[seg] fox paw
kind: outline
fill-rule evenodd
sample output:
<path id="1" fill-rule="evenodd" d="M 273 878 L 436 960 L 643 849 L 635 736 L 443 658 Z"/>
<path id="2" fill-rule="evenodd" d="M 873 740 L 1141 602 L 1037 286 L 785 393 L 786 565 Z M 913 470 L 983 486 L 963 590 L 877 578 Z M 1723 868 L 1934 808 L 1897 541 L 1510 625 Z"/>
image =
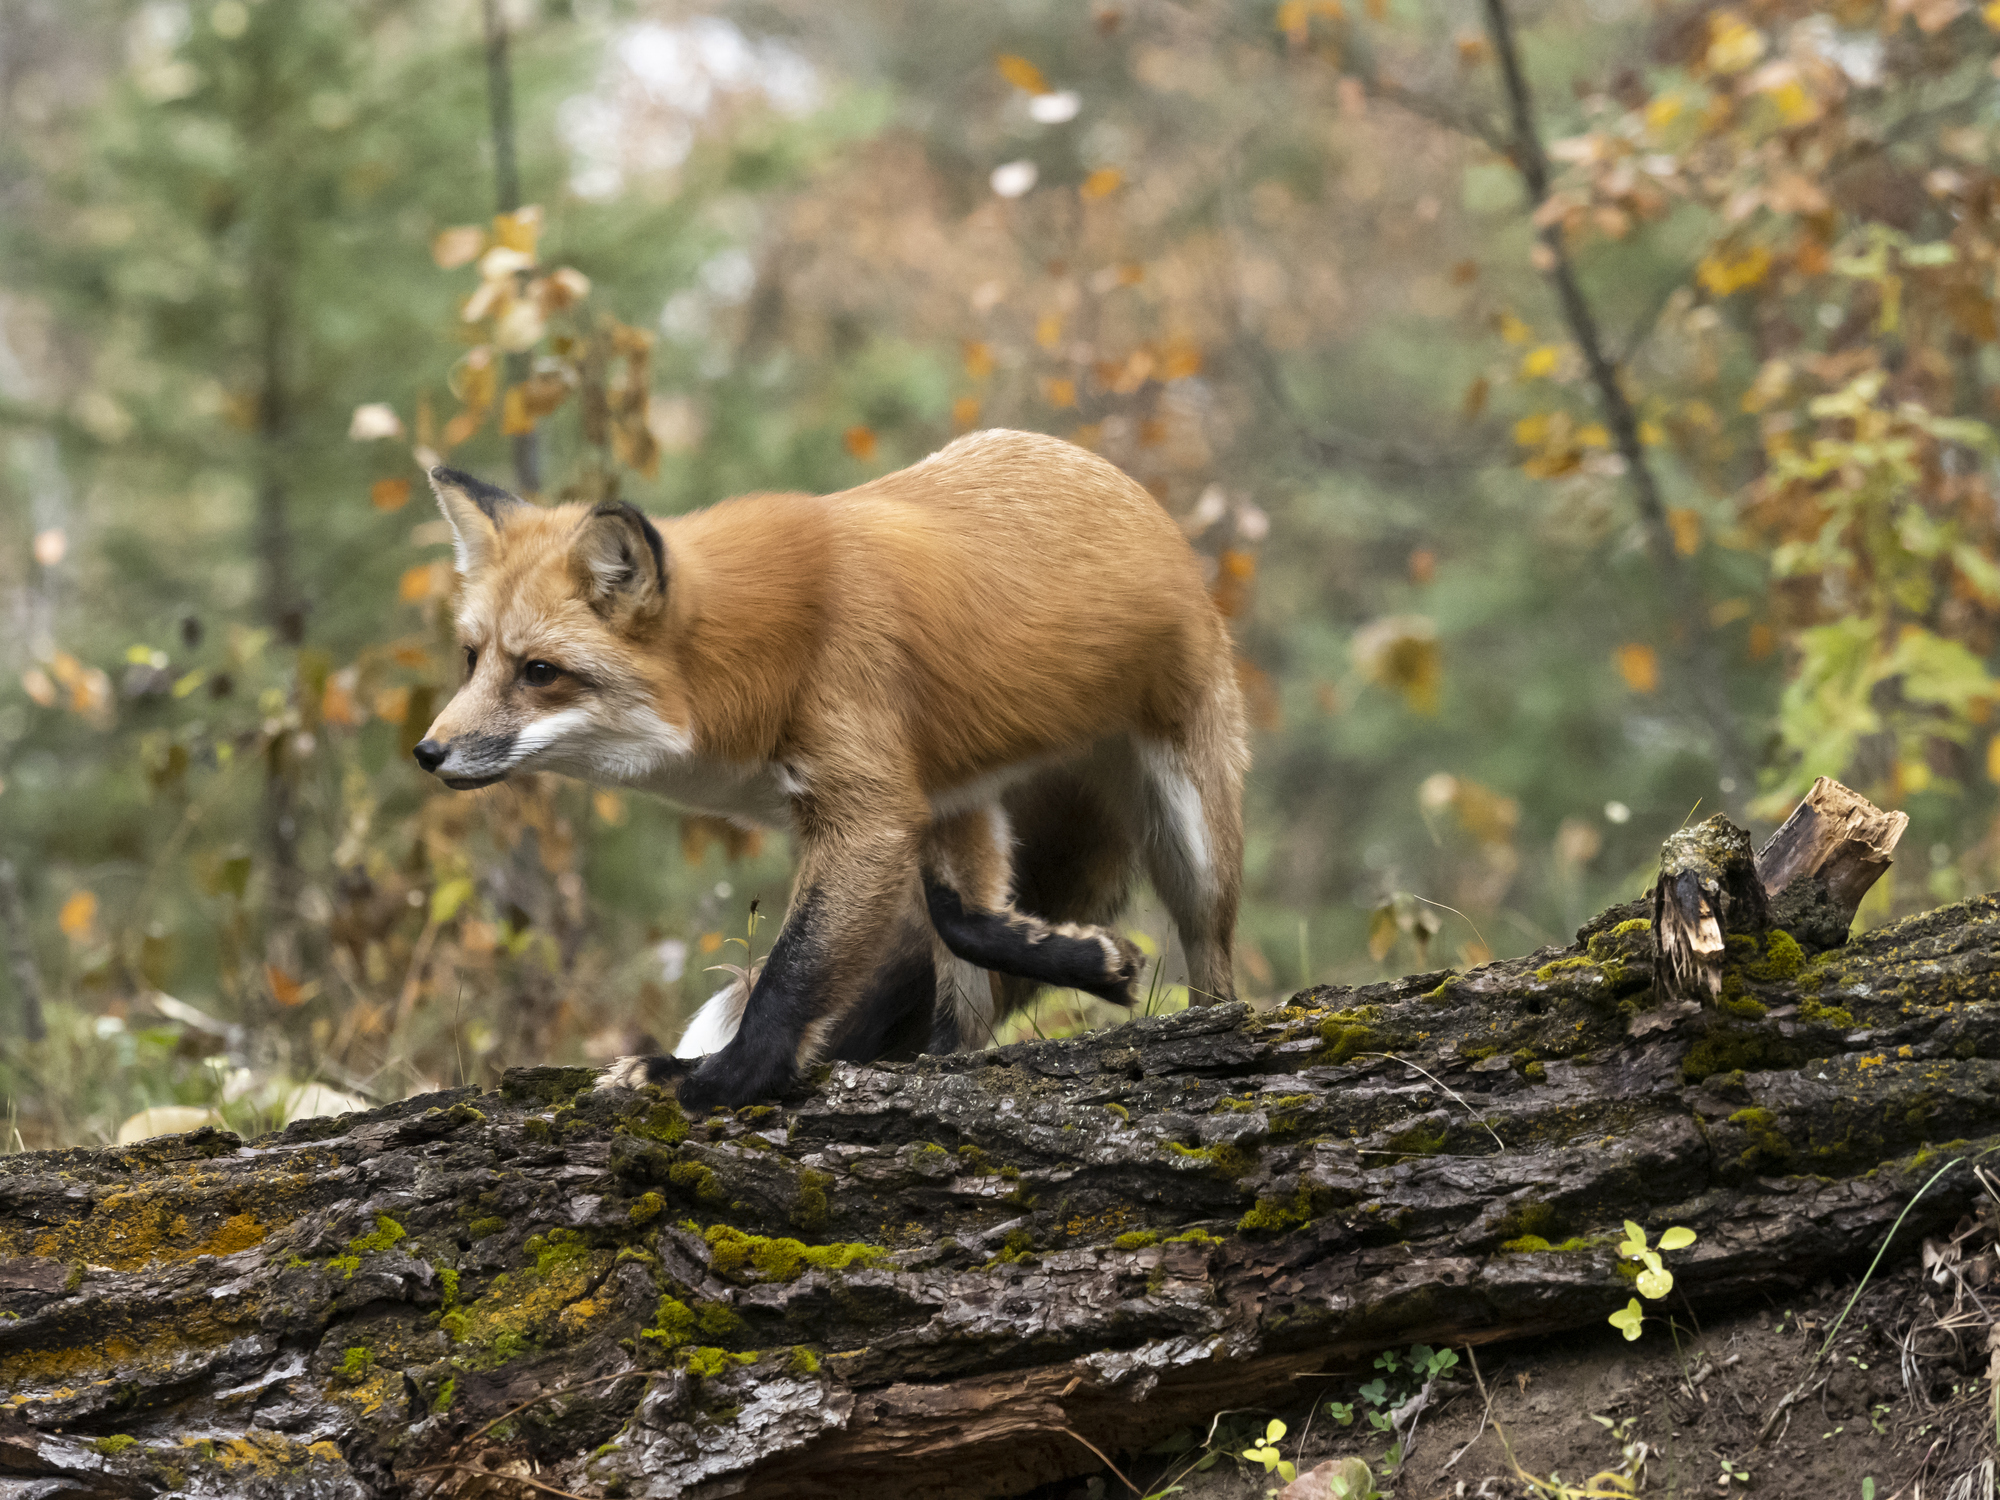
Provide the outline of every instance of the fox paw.
<path id="1" fill-rule="evenodd" d="M 649 1085 L 670 1087 L 688 1075 L 694 1065 L 693 1061 L 658 1055 L 654 1056 L 630 1056 L 619 1058 L 603 1071 L 602 1080 L 605 1085 L 637 1089 Z"/>

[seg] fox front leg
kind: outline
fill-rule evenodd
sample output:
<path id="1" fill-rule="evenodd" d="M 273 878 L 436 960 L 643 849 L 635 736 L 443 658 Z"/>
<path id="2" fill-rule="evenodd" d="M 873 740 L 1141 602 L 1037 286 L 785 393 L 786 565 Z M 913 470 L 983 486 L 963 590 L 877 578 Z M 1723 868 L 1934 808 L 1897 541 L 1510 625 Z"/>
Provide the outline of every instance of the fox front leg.
<path id="1" fill-rule="evenodd" d="M 822 1058 L 860 1000 L 900 909 L 906 903 L 918 845 L 915 832 L 879 829 L 863 833 L 804 833 L 805 850 L 791 908 L 752 989 L 739 1026 L 729 1043 L 700 1062 L 680 1085 L 679 1100 L 690 1110 L 705 1110 L 716 1105 L 739 1106 L 785 1092 L 805 1069 Z"/>

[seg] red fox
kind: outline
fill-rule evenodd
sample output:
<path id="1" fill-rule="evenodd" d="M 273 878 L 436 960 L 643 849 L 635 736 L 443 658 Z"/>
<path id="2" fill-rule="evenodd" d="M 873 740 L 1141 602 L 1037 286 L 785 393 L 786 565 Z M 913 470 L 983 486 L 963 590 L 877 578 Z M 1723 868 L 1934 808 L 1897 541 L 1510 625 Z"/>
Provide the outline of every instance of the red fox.
<path id="1" fill-rule="evenodd" d="M 673 1082 L 690 1108 L 767 1099 L 825 1057 L 870 1060 L 902 1044 L 939 1052 L 986 1041 L 999 1017 L 1052 984 L 1131 1004 L 1140 952 L 1110 930 L 1140 865 L 1173 915 L 1197 1003 L 1234 998 L 1232 946 L 1242 870 L 1241 791 L 1250 758 L 1231 645 L 1187 539 L 1145 489 L 1100 457 L 1049 436 L 994 430 L 966 435 L 915 465 L 835 495 L 752 494 L 656 523 L 627 503 L 538 507 L 442 466 L 429 476 L 454 536 L 466 681 L 414 750 L 418 763 L 457 790 L 484 786 L 524 769 L 656 793 L 691 810 L 794 832 L 799 861 L 789 911 L 753 987 L 717 995 L 691 1025 L 681 1050 L 703 1059 L 627 1058 L 611 1070 L 615 1082 Z"/>

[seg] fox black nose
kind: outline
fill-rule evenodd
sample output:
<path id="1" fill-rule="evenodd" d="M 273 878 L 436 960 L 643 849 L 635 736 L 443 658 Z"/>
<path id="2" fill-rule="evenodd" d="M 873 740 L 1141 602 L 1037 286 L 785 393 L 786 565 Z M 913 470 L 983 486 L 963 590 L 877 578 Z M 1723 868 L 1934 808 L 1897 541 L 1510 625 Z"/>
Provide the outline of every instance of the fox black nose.
<path id="1" fill-rule="evenodd" d="M 413 749 L 414 758 L 423 770 L 434 773 L 445 761 L 449 752 L 447 746 L 433 739 L 425 739 L 417 744 Z"/>

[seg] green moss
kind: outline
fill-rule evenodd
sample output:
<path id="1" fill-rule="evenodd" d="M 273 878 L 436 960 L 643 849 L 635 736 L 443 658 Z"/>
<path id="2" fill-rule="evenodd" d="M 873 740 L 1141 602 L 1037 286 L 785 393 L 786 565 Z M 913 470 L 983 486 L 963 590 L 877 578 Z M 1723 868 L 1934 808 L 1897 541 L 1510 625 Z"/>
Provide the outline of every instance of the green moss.
<path id="1" fill-rule="evenodd" d="M 1322 1190 L 1316 1190 L 1303 1183 L 1288 1197 L 1273 1195 L 1260 1196 L 1253 1207 L 1240 1218 L 1237 1225 L 1238 1230 L 1245 1233 L 1281 1233 L 1309 1222 L 1327 1209 L 1332 1199 Z"/>
<path id="2" fill-rule="evenodd" d="M 1178 1235 L 1168 1237 L 1163 1243 L 1172 1244 L 1189 1243 L 1207 1246 L 1219 1245 L 1226 1242 L 1223 1237 L 1195 1228 Z"/>
<path id="3" fill-rule="evenodd" d="M 63 1292 L 72 1294 L 80 1288 L 84 1279 L 86 1269 L 85 1262 L 79 1261 L 72 1264 L 64 1283 Z"/>
<path id="4" fill-rule="evenodd" d="M 731 1367 L 752 1363 L 756 1357 L 751 1354 L 740 1354 L 714 1347 L 699 1347 L 688 1351 L 678 1360 L 682 1367 L 695 1376 L 711 1378 L 721 1374 Z"/>
<path id="5" fill-rule="evenodd" d="M 1116 1237 L 1112 1244 L 1119 1250 L 1134 1251 L 1155 1245 L 1159 1242 L 1159 1236 L 1155 1231 L 1141 1230 L 1124 1233 Z"/>
<path id="6" fill-rule="evenodd" d="M 506 1229 L 506 1221 L 497 1215 L 472 1219 L 467 1231 L 470 1237 L 475 1240 L 487 1237 Z"/>
<path id="7" fill-rule="evenodd" d="M 835 1181 L 833 1175 L 809 1169 L 800 1171 L 798 1179 L 798 1197 L 789 1217 L 794 1226 L 809 1233 L 818 1233 L 824 1229 L 830 1217 L 830 1193 Z"/>
<path id="8" fill-rule="evenodd" d="M 1458 983 L 1460 976 L 1451 974 L 1432 990 L 1426 993 L 1422 998 L 1433 1003 L 1445 1003 L 1449 1001 L 1452 988 Z"/>
<path id="9" fill-rule="evenodd" d="M 1129 1111 L 1122 1105 L 1115 1102 L 1106 1102 L 1103 1107 L 1109 1111 L 1115 1113 L 1120 1119 L 1129 1123 L 1130 1117 Z"/>
<path id="10" fill-rule="evenodd" d="M 624 1118 L 625 1128 L 632 1134 L 669 1145 L 676 1145 L 685 1141 L 689 1133 L 685 1116 L 674 1099 L 669 1097 Z"/>
<path id="11" fill-rule="evenodd" d="M 1547 1073 L 1546 1065 L 1538 1060 L 1527 1063 L 1521 1070 L 1523 1077 L 1532 1082 L 1540 1083 L 1546 1081 Z"/>
<path id="12" fill-rule="evenodd" d="M 1768 1014 L 1768 1007 L 1747 995 L 1731 995 L 1725 983 L 1724 993 L 1713 1002 L 1715 1008 L 1726 1014 L 1742 1019 L 1751 1020 L 1760 1019 Z"/>
<path id="13" fill-rule="evenodd" d="M 1652 926 L 1651 920 L 1646 918 L 1638 918 L 1621 923 L 1611 929 L 1609 936 L 1622 937 L 1638 934 L 1650 933 Z"/>
<path id="14" fill-rule="evenodd" d="M 449 1411 L 455 1392 L 455 1376 L 447 1376 L 430 1404 L 429 1410 L 434 1415 L 441 1415 Z"/>
<path id="15" fill-rule="evenodd" d="M 794 1281 L 809 1268 L 840 1273 L 858 1265 L 864 1268 L 892 1264 L 889 1255 L 879 1247 L 862 1243 L 840 1243 L 810 1246 L 792 1238 L 770 1238 L 746 1234 L 725 1225 L 711 1225 L 703 1234 L 710 1251 L 711 1265 L 718 1273 L 742 1280 L 751 1272 L 773 1281 Z"/>
<path id="16" fill-rule="evenodd" d="M 1753 1107 L 1737 1111 L 1728 1117 L 1728 1122 L 1744 1131 L 1753 1144 L 1740 1154 L 1740 1163 L 1748 1169 L 1781 1169 L 1789 1166 L 1793 1157 L 1793 1147 L 1777 1128 L 1776 1117 L 1767 1109 Z"/>
<path id="17" fill-rule="evenodd" d="M 967 1144 L 959 1148 L 958 1155 L 972 1167 L 975 1172 L 984 1173 L 990 1171 L 988 1153 L 975 1145 Z"/>
<path id="18" fill-rule="evenodd" d="M 1332 1019 L 1319 1024 L 1318 1032 L 1328 1045 L 1314 1061 L 1334 1065 L 1345 1064 L 1361 1053 L 1382 1050 L 1380 1040 L 1375 1031 L 1364 1025 L 1347 1025 Z"/>
<path id="19" fill-rule="evenodd" d="M 1549 1241 L 1539 1236 L 1527 1235 L 1503 1242 L 1501 1249 L 1508 1253 L 1523 1253 L 1546 1252 L 1552 1248 Z"/>
<path id="20" fill-rule="evenodd" d="M 1229 1178 L 1238 1178 L 1256 1169 L 1257 1154 L 1234 1143 L 1225 1143 L 1204 1147 L 1189 1147 L 1177 1142 L 1168 1141 L 1167 1148 L 1175 1155 L 1184 1158 L 1199 1158 L 1217 1175 Z"/>
<path id="21" fill-rule="evenodd" d="M 806 1345 L 794 1345 L 787 1363 L 786 1368 L 787 1373 L 797 1376 L 807 1376 L 816 1375 L 820 1370 L 820 1363 L 814 1352 Z"/>
<path id="22" fill-rule="evenodd" d="M 656 1341 L 670 1349 L 692 1343 L 698 1333 L 713 1341 L 732 1338 L 742 1333 L 743 1322 L 732 1309 L 719 1302 L 697 1302 L 691 1307 L 670 1295 L 662 1295 L 657 1306 L 653 1327 L 642 1330 L 641 1337 Z"/>
<path id="23" fill-rule="evenodd" d="M 387 1216 L 378 1214 L 375 1219 L 376 1229 L 370 1234 L 350 1240 L 347 1247 L 350 1253 L 356 1255 L 382 1252 L 387 1250 L 406 1237 L 406 1232 L 400 1224 Z"/>
<path id="24" fill-rule="evenodd" d="M 531 1117 L 522 1122 L 522 1132 L 542 1145 L 553 1142 L 554 1134 L 550 1122 L 539 1117 Z"/>
<path id="25" fill-rule="evenodd" d="M 1421 1121 L 1389 1137 L 1388 1146 L 1403 1157 L 1425 1157 L 1437 1155 L 1443 1150 L 1448 1140 L 1449 1133 L 1447 1125 L 1439 1121 Z"/>
<path id="26" fill-rule="evenodd" d="M 124 1434 L 115 1434 L 95 1440 L 92 1445 L 99 1454 L 108 1457 L 135 1446 L 138 1441 L 131 1436 Z"/>
<path id="27" fill-rule="evenodd" d="M 1824 1005 L 1815 1000 L 1808 998 L 1800 1001 L 1799 1012 L 1801 1019 L 1819 1023 L 1843 1030 L 1851 1030 L 1855 1025 L 1855 1018 L 1847 1008 Z M 1972 1056 L 1977 1049 L 1970 1049 L 1960 1054 L 1963 1058 Z"/>
<path id="28" fill-rule="evenodd" d="M 351 1383 L 357 1383 L 365 1377 L 374 1363 L 373 1351 L 364 1345 L 347 1348 L 341 1362 L 336 1368 L 335 1373 L 338 1377 Z"/>
<path id="29" fill-rule="evenodd" d="M 441 1308 L 447 1312 L 457 1305 L 460 1273 L 456 1269 L 448 1267 L 439 1267 L 438 1272 L 441 1285 Z"/>
<path id="30" fill-rule="evenodd" d="M 545 1281 L 565 1267 L 582 1261 L 590 1255 L 587 1242 L 582 1232 L 563 1228 L 548 1230 L 546 1235 L 531 1236 L 524 1247 L 528 1253 L 536 1257 L 534 1274 Z"/>
<path id="31" fill-rule="evenodd" d="M 1526 1202 L 1517 1206 L 1501 1219 L 1494 1231 L 1504 1240 L 1527 1238 L 1539 1238 L 1545 1240 L 1560 1231 L 1561 1221 L 1559 1214 L 1551 1205 L 1541 1202 Z"/>
<path id="32" fill-rule="evenodd" d="M 1536 979 L 1546 983 L 1554 980 L 1562 974 L 1584 971 L 1598 972 L 1601 966 L 1588 956 L 1579 955 L 1553 961 L 1533 972 Z"/>
<path id="33" fill-rule="evenodd" d="M 635 1226 L 642 1226 L 658 1216 L 665 1209 L 665 1199 L 657 1192 L 649 1191 L 634 1201 L 628 1211 L 628 1221 Z"/>
<path id="34" fill-rule="evenodd" d="M 1681 1064 L 1684 1078 L 1690 1082 L 1698 1082 L 1714 1074 L 1739 1070 L 1750 1072 L 1795 1066 L 1800 1057 L 1798 1048 L 1787 1039 L 1754 1029 L 1717 1026 L 1693 1045 Z"/>
<path id="35" fill-rule="evenodd" d="M 982 1269 L 992 1269 L 1003 1264 L 1011 1264 L 1032 1257 L 1034 1252 L 1034 1238 L 1031 1232 L 1025 1229 L 1014 1229 L 1007 1234 L 998 1253 L 983 1265 Z"/>
<path id="36" fill-rule="evenodd" d="M 764 1104 L 754 1104 L 738 1108 L 734 1114 L 739 1121 L 751 1124 L 758 1123 L 779 1113 L 775 1106 Z"/>
<path id="37" fill-rule="evenodd" d="M 1795 979 L 1805 967 L 1806 957 L 1801 947 L 1789 933 L 1777 928 L 1767 935 L 1763 959 L 1746 966 L 1744 971 L 1747 977 L 1757 982 L 1781 982 Z"/>
<path id="38" fill-rule="evenodd" d="M 677 1161 L 668 1169 L 669 1182 L 694 1197 L 697 1201 L 714 1205 L 727 1204 L 728 1195 L 713 1171 L 705 1165 L 691 1161 Z"/>

